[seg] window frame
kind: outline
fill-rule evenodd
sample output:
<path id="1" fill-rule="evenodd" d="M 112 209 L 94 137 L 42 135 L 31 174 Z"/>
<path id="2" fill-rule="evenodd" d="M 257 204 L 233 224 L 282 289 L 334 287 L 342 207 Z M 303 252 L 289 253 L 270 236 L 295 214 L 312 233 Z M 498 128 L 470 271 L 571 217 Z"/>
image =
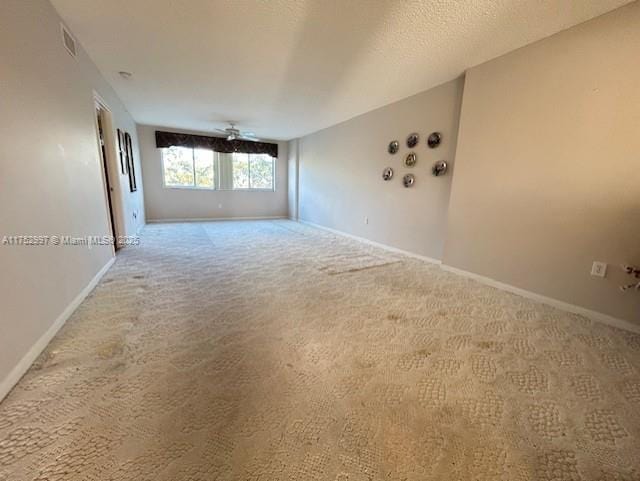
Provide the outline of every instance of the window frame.
<path id="1" fill-rule="evenodd" d="M 162 186 L 166 189 L 174 189 L 197 190 L 227 192 L 231 191 L 248 192 L 276 192 L 277 176 L 277 158 L 270 156 L 272 167 L 272 186 L 265 188 L 244 187 L 240 188 L 230 187 L 232 188 L 224 188 L 220 187 L 220 163 L 219 152 L 213 151 L 213 171 L 214 177 L 212 187 L 201 187 L 196 185 L 195 152 L 195 148 L 176 146 L 182 148 L 189 149 L 193 152 L 191 156 L 194 185 L 171 185 L 166 183 L 164 152 L 172 147 L 161 148 L 160 157 L 162 180 Z M 248 175 L 248 181 L 251 186 L 251 155 L 268 155 L 266 154 L 251 154 L 247 153 Z"/>
<path id="2" fill-rule="evenodd" d="M 163 188 L 170 189 L 176 189 L 199 190 L 212 191 L 219 190 L 217 186 L 219 181 L 218 179 L 217 164 L 218 166 L 216 152 L 212 151 L 213 155 L 213 185 L 210 187 L 201 187 L 196 184 L 195 152 L 195 148 L 189 147 L 180 147 L 178 148 L 190 149 L 192 152 L 191 158 L 192 162 L 193 185 L 170 185 L 166 183 L 164 154 L 170 147 L 162 148 L 160 157 L 162 174 L 162 180 Z M 208 150 L 207 148 L 202 150 Z"/>
<path id="3" fill-rule="evenodd" d="M 220 188 L 219 190 L 229 191 L 252 192 L 276 192 L 276 169 L 277 165 L 276 158 L 269 156 L 271 160 L 272 166 L 272 186 L 269 188 L 256 188 L 252 187 L 244 188 L 237 188 L 233 187 L 229 189 L 224 189 Z M 251 185 L 251 155 L 268 155 L 266 154 L 255 154 L 247 153 L 247 159 L 248 171 L 247 176 L 249 185 Z"/>

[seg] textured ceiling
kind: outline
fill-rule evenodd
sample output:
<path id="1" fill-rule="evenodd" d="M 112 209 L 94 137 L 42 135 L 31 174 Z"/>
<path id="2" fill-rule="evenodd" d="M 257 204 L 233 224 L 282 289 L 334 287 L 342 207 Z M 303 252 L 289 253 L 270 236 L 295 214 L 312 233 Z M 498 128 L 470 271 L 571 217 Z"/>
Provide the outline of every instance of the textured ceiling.
<path id="1" fill-rule="evenodd" d="M 324 128 L 455 78 L 470 67 L 626 4 L 630 0 L 477 0 L 473 1 L 345 0 L 52 0 L 55 7 L 123 100 L 137 122 L 209 131 L 232 118 L 242 127 L 266 138 L 289 139 Z M 122 79 L 117 72 L 123 70 L 133 72 L 131 80 Z"/>

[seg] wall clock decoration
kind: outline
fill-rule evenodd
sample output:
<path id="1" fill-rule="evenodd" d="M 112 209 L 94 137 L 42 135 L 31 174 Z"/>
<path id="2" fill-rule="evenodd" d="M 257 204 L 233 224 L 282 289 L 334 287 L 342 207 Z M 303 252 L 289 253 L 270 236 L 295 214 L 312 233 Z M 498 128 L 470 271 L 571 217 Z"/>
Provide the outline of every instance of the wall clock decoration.
<path id="1" fill-rule="evenodd" d="M 445 174 L 447 170 L 448 167 L 446 162 L 444 161 L 438 161 L 433 165 L 432 170 L 432 174 L 435 176 L 440 176 Z"/>
<path id="2" fill-rule="evenodd" d="M 415 182 L 415 176 L 412 174 L 406 174 L 403 178 L 403 184 L 405 188 L 408 188 L 413 186 Z"/>
<path id="3" fill-rule="evenodd" d="M 442 140 L 442 135 L 438 132 L 434 132 L 429 135 L 429 136 L 427 140 L 427 145 L 428 143 L 429 148 L 435 148 L 439 146 Z"/>
<path id="4" fill-rule="evenodd" d="M 418 144 L 419 140 L 419 134 L 417 133 L 413 133 L 408 136 L 406 141 L 408 149 L 409 148 L 413 148 Z"/>
<path id="5" fill-rule="evenodd" d="M 411 152 L 412 153 L 407 154 L 404 160 L 404 165 L 407 167 L 411 167 L 415 166 L 417 161 L 417 157 L 415 153 Z"/>

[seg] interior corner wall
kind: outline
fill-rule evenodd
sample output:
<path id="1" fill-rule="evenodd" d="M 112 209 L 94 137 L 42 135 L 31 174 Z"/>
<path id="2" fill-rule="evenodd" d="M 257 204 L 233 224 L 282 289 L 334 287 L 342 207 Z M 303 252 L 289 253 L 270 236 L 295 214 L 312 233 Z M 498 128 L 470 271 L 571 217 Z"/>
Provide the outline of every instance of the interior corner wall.
<path id="1" fill-rule="evenodd" d="M 288 142 L 278 141 L 278 156 L 275 172 L 275 191 L 253 191 L 176 188 L 163 187 L 161 150 L 155 147 L 155 131 L 159 129 L 183 133 L 209 135 L 211 133 L 146 125 L 138 125 L 138 136 L 140 143 L 142 162 L 146 216 L 149 221 L 197 220 L 235 218 L 267 218 L 286 217 L 288 210 L 287 202 L 288 190 L 287 182 Z"/>
<path id="2" fill-rule="evenodd" d="M 617 286 L 632 280 L 621 271 L 620 264 L 640 264 L 640 36 L 640 1 L 634 3 L 476 67 L 467 72 L 443 263 L 536 293 L 640 324 L 640 295 L 634 291 L 621 292 Z M 605 279 L 590 276 L 592 261 L 607 261 L 609 269 Z"/>
<path id="3" fill-rule="evenodd" d="M 464 79 L 461 77 L 430 90 L 383 107 L 299 139 L 299 219 L 317 224 L 434 259 L 441 259 L 444 242 L 451 181 L 453 172 L 460 104 Z M 431 173 L 432 164 L 441 160 L 447 161 L 450 168 L 448 175 L 434 177 Z M 442 132 L 443 143 L 435 149 L 428 149 L 426 139 L 434 131 Z M 412 132 L 420 133 L 420 141 L 414 149 L 408 149 L 405 139 Z M 404 158 L 411 150 L 417 154 L 417 164 L 410 168 L 403 165 Z M 393 156 L 387 152 L 388 143 L 393 140 L 400 141 L 400 151 Z M 415 185 L 410 188 L 403 187 L 402 177 L 410 173 L 415 175 Z M 394 168 L 394 178 L 385 182 L 382 178 L 382 170 L 387 167 Z"/>
<path id="4" fill-rule="evenodd" d="M 115 125 L 129 131 L 137 145 L 134 123 L 115 94 L 79 45 L 77 58 L 73 58 L 63 47 L 59 15 L 47 0 L 3 0 L 0 4 L 0 139 L 0 238 L 13 235 L 68 236 L 109 235 L 108 213 L 95 125 L 94 89 L 111 108 Z M 33 351 L 59 322 L 64 322 L 64 315 L 113 257 L 112 246 L 19 246 L 2 243 L 0 250 L 0 398 L 38 353 Z M 139 192 L 125 197 L 123 208 L 132 215 L 124 233 L 134 233 L 144 220 L 141 216 L 132 221 L 134 210 L 142 211 L 142 198 Z"/>
<path id="5" fill-rule="evenodd" d="M 298 220 L 298 183 L 299 161 L 299 143 L 298 139 L 294 139 L 288 142 L 288 217 L 293 220 Z"/>

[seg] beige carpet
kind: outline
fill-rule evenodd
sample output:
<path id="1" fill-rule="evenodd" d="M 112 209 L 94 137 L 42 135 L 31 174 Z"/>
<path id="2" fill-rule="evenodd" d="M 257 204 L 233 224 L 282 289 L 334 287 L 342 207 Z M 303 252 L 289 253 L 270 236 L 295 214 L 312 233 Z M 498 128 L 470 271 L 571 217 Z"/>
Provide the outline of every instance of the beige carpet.
<path id="1" fill-rule="evenodd" d="M 352 481 L 381 480 L 640 480 L 640 336 L 621 331 L 447 273 L 434 266 L 287 221 L 154 225 L 145 228 L 141 247 L 127 249 L 25 377 L 0 406 L 0 480 L 156 481 L 269 480 Z"/>

